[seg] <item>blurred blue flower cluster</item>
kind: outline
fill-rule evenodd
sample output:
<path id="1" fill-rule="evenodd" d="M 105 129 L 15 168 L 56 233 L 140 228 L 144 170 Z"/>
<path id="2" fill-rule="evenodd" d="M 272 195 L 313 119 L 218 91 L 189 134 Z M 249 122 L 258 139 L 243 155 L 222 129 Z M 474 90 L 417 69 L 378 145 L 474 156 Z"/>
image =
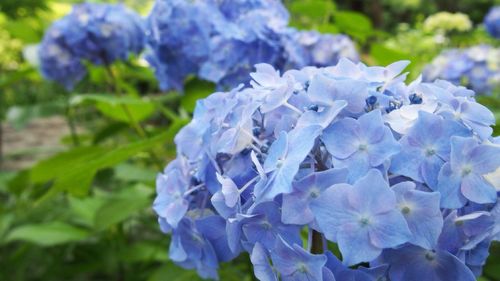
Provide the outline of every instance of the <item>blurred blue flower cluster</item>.
<path id="1" fill-rule="evenodd" d="M 499 195 L 486 175 L 500 168 L 500 140 L 492 137 L 493 113 L 475 101 L 473 91 L 444 81 L 426 83 L 418 80 L 405 85 L 406 73 L 400 74 L 409 62 L 401 61 L 385 67 L 370 67 L 341 58 L 337 65 L 324 68 L 306 67 L 301 70 L 289 70 L 282 74 L 267 64 L 257 64 L 248 87 L 241 85 L 228 92 L 217 92 L 197 102 L 193 120 L 176 135 L 177 156 L 157 178 L 157 196 L 153 205 L 163 232 L 172 234 L 169 257 L 183 268 L 194 269 L 203 277 L 217 279 L 218 263 L 229 261 L 243 252 L 249 252 L 258 280 L 378 280 L 411 281 L 424 279 L 431 281 L 473 281 L 481 272 L 491 241 L 500 239 L 500 212 Z M 328 241 L 337 243 L 342 256 L 341 260 L 328 250 Z"/>
<path id="2" fill-rule="evenodd" d="M 487 31 L 490 35 L 496 38 L 500 38 L 500 6 L 495 6 L 490 9 L 490 10 L 484 19 L 484 24 Z"/>
<path id="3" fill-rule="evenodd" d="M 255 64 L 265 62 L 271 64 L 279 69 L 297 68 L 309 65 L 325 66 L 335 64 L 342 55 L 357 61 L 358 56 L 352 41 L 344 36 L 324 35 L 314 32 L 301 32 L 287 26 L 289 17 L 287 10 L 279 0 L 219 0 L 195 1 L 173 0 L 157 0 L 148 18 L 148 35 L 150 48 L 147 53 L 146 58 L 155 70 L 161 88 L 165 90 L 171 89 L 182 90 L 185 78 L 189 75 L 195 75 L 218 84 L 220 88 L 227 89 L 244 82 Z"/>
<path id="4" fill-rule="evenodd" d="M 70 89 L 85 76 L 86 72 L 84 61 L 88 61 L 94 64 L 106 65 L 118 60 L 125 60 L 130 53 L 139 53 L 143 48 L 146 40 L 144 26 L 141 18 L 134 12 L 122 5 L 85 3 L 74 6 L 70 14 L 55 22 L 47 31 L 39 48 L 39 54 L 42 74 L 48 79 L 58 82 Z"/>
<path id="5" fill-rule="evenodd" d="M 433 81 L 437 79 L 443 79 L 451 82 L 457 85 L 463 85 L 473 90 L 478 94 L 485 94 L 489 95 L 494 90 L 500 87 L 500 49 L 487 45 L 479 45 L 465 49 L 456 49 L 446 50 L 434 59 L 430 64 L 426 66 L 423 72 L 423 77 L 424 81 Z"/>

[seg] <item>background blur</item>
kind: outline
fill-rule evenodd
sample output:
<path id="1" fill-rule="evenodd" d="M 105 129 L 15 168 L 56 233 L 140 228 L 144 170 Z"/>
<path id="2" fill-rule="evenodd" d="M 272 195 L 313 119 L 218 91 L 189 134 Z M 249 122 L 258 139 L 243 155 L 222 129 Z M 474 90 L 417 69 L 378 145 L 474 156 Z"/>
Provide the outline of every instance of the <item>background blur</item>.
<path id="1" fill-rule="evenodd" d="M 113 65 L 120 87 L 126 90 L 128 98 L 122 99 L 107 95 L 112 87 L 103 68 L 90 66 L 90 75 L 70 94 L 56 84 L 44 81 L 39 74 L 33 46 L 41 40 L 44 31 L 52 21 L 66 14 L 77 1 L 35 0 L 0 0 L 0 9 L 0 162 L 0 280 L 198 280 L 195 273 L 183 270 L 168 262 L 167 254 L 169 238 L 161 233 L 151 209 L 155 176 L 175 153 L 172 139 L 178 129 L 188 122 L 196 100 L 210 94 L 215 86 L 193 78 L 187 81 L 185 96 L 161 93 L 151 70 L 140 57 Z M 374 0 L 370 1 L 358 0 L 286 0 L 286 4 L 291 14 L 292 25 L 299 28 L 316 29 L 322 32 L 347 34 L 355 41 L 365 63 L 385 65 L 399 59 L 411 59 L 410 79 L 416 78 L 424 66 L 444 49 L 487 43 L 498 47 L 498 41 L 488 36 L 481 23 L 489 8 L 500 4 L 499 0 Z M 462 12 L 468 15 L 474 25 L 465 31 L 458 28 L 440 29 L 424 24 L 425 18 L 440 11 Z M 243 256 L 230 264 L 222 265 L 221 280 L 253 280 L 247 257 Z M 500 244 L 493 244 L 482 280 L 500 280 Z M 148 137 L 144 140 L 135 134 L 120 107 L 123 103 L 127 105 L 135 119 L 143 124 Z M 490 108 L 500 119 L 500 95 L 497 88 L 491 96 L 482 96 L 477 99 Z M 152 0 L 128 0 L 123 2 L 145 16 L 153 4 Z M 70 136 L 70 127 L 76 132 L 77 140 Z"/>

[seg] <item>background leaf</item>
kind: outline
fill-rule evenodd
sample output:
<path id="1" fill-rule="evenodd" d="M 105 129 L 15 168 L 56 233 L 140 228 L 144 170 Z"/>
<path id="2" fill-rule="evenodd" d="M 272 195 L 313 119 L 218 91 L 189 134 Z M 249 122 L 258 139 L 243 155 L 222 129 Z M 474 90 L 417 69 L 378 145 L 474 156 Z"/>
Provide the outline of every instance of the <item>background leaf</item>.
<path id="1" fill-rule="evenodd" d="M 7 236 L 6 241 L 24 241 L 33 243 L 42 246 L 50 246 L 72 242 L 85 240 L 89 235 L 90 233 L 86 230 L 61 222 L 49 222 L 47 223 L 23 225 L 13 229 Z"/>

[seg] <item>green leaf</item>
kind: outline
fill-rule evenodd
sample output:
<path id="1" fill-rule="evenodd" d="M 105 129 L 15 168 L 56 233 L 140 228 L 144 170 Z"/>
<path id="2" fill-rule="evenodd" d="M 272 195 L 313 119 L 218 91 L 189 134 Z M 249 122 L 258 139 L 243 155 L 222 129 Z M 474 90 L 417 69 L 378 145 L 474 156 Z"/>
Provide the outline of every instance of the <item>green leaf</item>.
<path id="1" fill-rule="evenodd" d="M 4 240 L 4 236 L 10 227 L 14 219 L 14 216 L 11 214 L 3 214 L 5 215 L 0 215 L 0 243 Z"/>
<path id="2" fill-rule="evenodd" d="M 72 98 L 71 103 L 74 105 L 78 105 L 87 102 L 93 102 L 98 110 L 104 115 L 114 120 L 124 122 L 131 123 L 131 119 L 140 122 L 150 117 L 155 112 L 155 104 L 146 98 L 139 98 L 128 96 L 118 97 L 108 94 L 81 94 Z"/>
<path id="3" fill-rule="evenodd" d="M 148 281 L 163 281 L 167 280 L 172 281 L 201 281 L 202 279 L 193 271 L 189 271 L 181 268 L 172 263 L 168 263 L 155 271 L 153 273 L 148 279 Z"/>
<path id="4" fill-rule="evenodd" d="M 52 157 L 37 163 L 30 171 L 30 180 L 35 183 L 44 183 L 56 179 L 74 169 L 74 164 L 88 162 L 98 157 L 107 151 L 108 149 L 104 147 L 94 146 L 90 146 L 86 147 L 79 147 L 57 154 Z"/>
<path id="5" fill-rule="evenodd" d="M 16 175 L 16 173 L 14 172 L 8 172 L 0 171 L 0 192 L 5 191 L 6 191 L 8 184 L 8 182 L 12 180 Z"/>
<path id="6" fill-rule="evenodd" d="M 319 32 L 324 33 L 329 33 L 334 34 L 339 33 L 339 28 L 336 26 L 332 24 L 324 24 L 322 25 L 321 25 L 316 28 Z"/>
<path id="7" fill-rule="evenodd" d="M 307 20 L 318 24 L 323 22 L 325 18 L 335 10 L 335 5 L 332 1 L 326 0 L 304 0 L 300 1 L 292 1 L 288 7 L 291 13 L 298 17 L 303 17 L 307 18 Z"/>
<path id="8" fill-rule="evenodd" d="M 377 65 L 387 65 L 399 60 L 406 60 L 412 57 L 410 55 L 395 49 L 389 48 L 381 44 L 372 44 L 371 49 L 371 55 L 375 61 Z"/>
<path id="9" fill-rule="evenodd" d="M 156 171 L 135 165 L 130 164 L 124 163 L 115 167 L 115 177 L 124 181 L 129 181 L 150 182 L 154 182 L 156 177 Z"/>
<path id="10" fill-rule="evenodd" d="M 10 21 L 5 24 L 5 29 L 11 34 L 15 37 L 21 40 L 25 43 L 38 43 L 41 39 L 41 35 L 36 32 L 37 28 L 33 28 L 38 24 L 32 19 L 21 19 L 23 20 Z"/>
<path id="11" fill-rule="evenodd" d="M 185 110 L 189 112 L 193 112 L 197 101 L 206 97 L 215 91 L 215 86 L 213 83 L 206 81 L 196 79 L 192 79 L 186 83 L 185 88 L 185 93 L 181 100 L 181 105 Z"/>
<path id="12" fill-rule="evenodd" d="M 134 244 L 123 249 L 123 250 L 120 254 L 121 260 L 128 263 L 143 262 L 151 262 L 156 261 L 164 263 L 168 261 L 167 251 L 162 247 L 158 247 L 158 244 L 150 242 L 139 242 Z"/>
<path id="13" fill-rule="evenodd" d="M 372 35 L 373 31 L 373 27 L 370 19 L 366 16 L 360 13 L 351 11 L 336 11 L 334 14 L 334 18 L 335 24 L 341 32 L 345 33 L 353 37 L 362 41 L 366 40 L 368 36 Z"/>
<path id="14" fill-rule="evenodd" d="M 49 223 L 31 224 L 20 226 L 12 230 L 6 237 L 6 241 L 24 241 L 33 243 L 42 246 L 50 246 L 72 242 L 85 240 L 89 235 L 89 231 L 61 222 L 47 222 Z"/>
<path id="15" fill-rule="evenodd" d="M 75 221 L 86 226 L 90 227 L 94 227 L 95 220 L 96 214 L 99 209 L 106 202 L 105 198 L 96 197 L 82 198 L 76 198 L 69 195 L 69 202 L 70 208 L 74 216 Z"/>
<path id="16" fill-rule="evenodd" d="M 95 218 L 95 227 L 98 229 L 104 229 L 123 221 L 144 209 L 150 205 L 149 197 L 131 196 L 130 197 L 116 198 L 109 200 L 98 209 Z"/>
<path id="17" fill-rule="evenodd" d="M 31 180 L 38 183 L 53 180 L 52 188 L 46 199 L 60 191 L 66 190 L 76 196 L 81 196 L 86 195 L 94 177 L 97 171 L 106 168 L 111 167 L 122 162 L 138 153 L 155 147 L 166 142 L 170 133 L 167 131 L 151 138 L 130 143 L 117 148 L 106 146 L 95 146 L 76 148 L 66 152 L 57 155 L 36 165 L 31 171 Z"/>

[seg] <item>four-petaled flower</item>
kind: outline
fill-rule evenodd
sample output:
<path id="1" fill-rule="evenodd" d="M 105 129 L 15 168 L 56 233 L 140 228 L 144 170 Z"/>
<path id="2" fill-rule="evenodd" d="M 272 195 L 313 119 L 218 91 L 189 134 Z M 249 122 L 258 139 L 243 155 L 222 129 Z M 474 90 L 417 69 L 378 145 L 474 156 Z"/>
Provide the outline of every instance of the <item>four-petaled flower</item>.
<path id="1" fill-rule="evenodd" d="M 337 242 L 343 257 L 343 261 L 346 265 L 350 265 L 373 260 L 381 253 L 384 248 L 390 248 L 398 246 L 410 240 L 412 236 L 404 217 L 396 208 L 396 197 L 379 171 L 371 169 L 367 174 L 353 185 L 345 184 L 337 184 L 329 188 L 317 199 L 311 203 L 311 208 L 314 213 L 320 229 L 327 239 Z"/>

